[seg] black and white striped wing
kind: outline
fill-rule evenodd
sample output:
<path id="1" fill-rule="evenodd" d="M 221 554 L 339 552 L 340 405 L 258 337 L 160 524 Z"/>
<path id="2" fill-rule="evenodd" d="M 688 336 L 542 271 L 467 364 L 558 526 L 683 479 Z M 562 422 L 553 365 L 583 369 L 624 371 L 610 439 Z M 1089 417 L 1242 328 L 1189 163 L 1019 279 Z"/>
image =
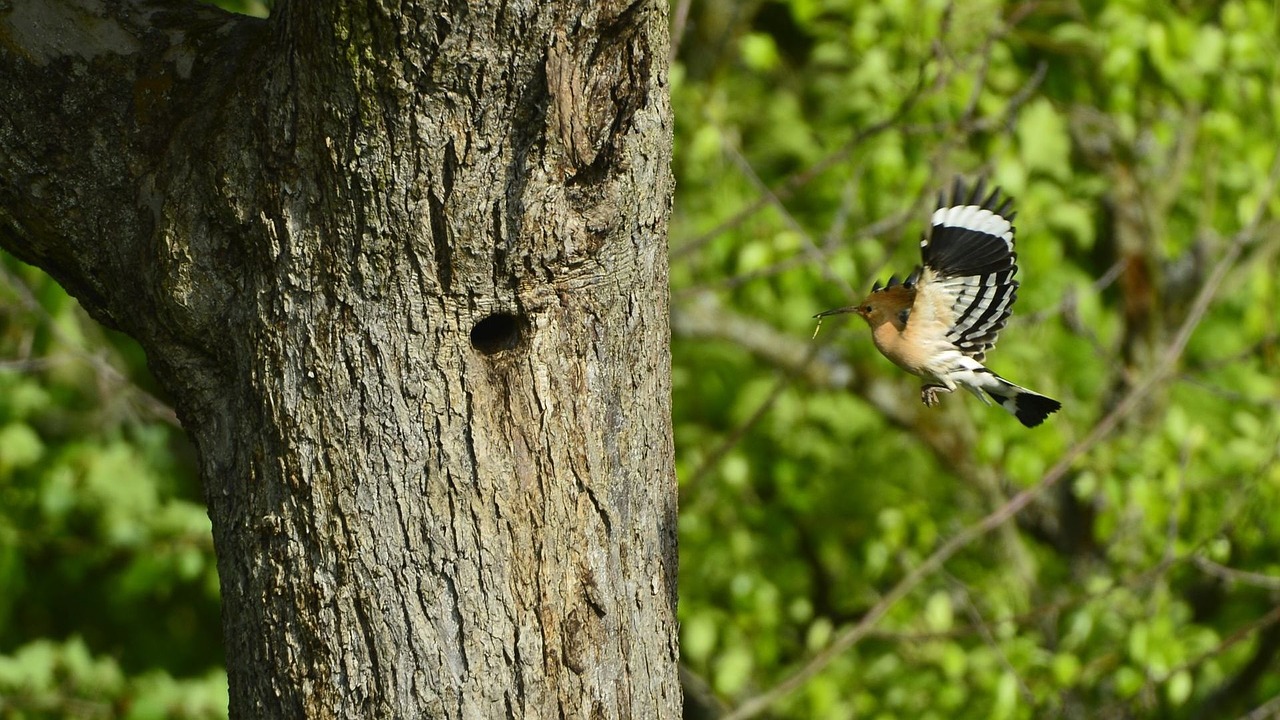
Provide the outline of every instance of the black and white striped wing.
<path id="1" fill-rule="evenodd" d="M 950 201 L 940 195 L 937 210 L 933 213 L 931 234 L 922 243 L 923 272 L 919 291 L 928 298 L 937 318 L 949 327 L 946 336 L 960 351 L 980 361 L 994 345 L 1011 312 L 1019 284 L 1014 278 L 1017 271 L 1011 198 L 1002 198 L 998 187 L 984 198 L 985 184 L 981 179 L 971 192 L 958 177 Z"/>

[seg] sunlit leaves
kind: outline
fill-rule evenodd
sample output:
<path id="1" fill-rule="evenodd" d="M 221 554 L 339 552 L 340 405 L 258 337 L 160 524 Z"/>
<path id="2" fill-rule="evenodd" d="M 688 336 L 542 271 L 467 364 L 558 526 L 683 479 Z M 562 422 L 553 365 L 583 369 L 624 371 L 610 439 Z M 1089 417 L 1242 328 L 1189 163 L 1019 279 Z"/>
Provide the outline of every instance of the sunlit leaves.
<path id="1" fill-rule="evenodd" d="M 0 475 L 7 474 L 28 467 L 39 460 L 44 451 L 44 445 L 33 429 L 27 425 L 19 423 L 11 423 L 0 428 L 0 464 Z"/>
<path id="2" fill-rule="evenodd" d="M 0 258 L 0 295 L 7 299 L 0 317 L 0 589 L 0 717 L 138 717 L 214 718 L 226 716 L 225 678 L 221 672 L 216 576 L 209 525 L 177 429 L 149 415 L 154 405 L 136 383 L 148 383 L 139 352 L 117 336 L 108 338 L 53 281 L 7 258 Z"/>
<path id="3" fill-rule="evenodd" d="M 218 670 L 190 680 L 177 680 L 162 672 L 152 671 L 131 677 L 112 657 L 94 654 L 81 638 L 73 638 L 63 642 L 37 641 L 21 647 L 8 656 L 0 656 L 0 717 L 36 720 L 71 718 L 126 718 L 130 720 L 215 720 L 226 716 L 226 674 Z"/>
<path id="4" fill-rule="evenodd" d="M 798 1 L 769 4 L 768 21 L 747 22 L 731 66 L 693 80 L 677 94 L 677 144 L 696 144 L 698 156 L 677 154 L 678 191 L 671 244 L 699 237 L 701 249 L 673 261 L 673 307 L 678 314 L 683 292 L 715 291 L 724 312 L 791 334 L 803 348 L 813 312 L 854 301 L 873 281 L 911 268 L 929 199 L 952 172 L 989 174 L 1018 198 L 1019 305 L 989 362 L 999 373 L 1065 400 L 1065 410 L 1034 432 L 958 393 L 902 428 L 875 401 L 915 402 L 913 381 L 877 357 L 858 319 L 824 325 L 820 338 L 874 388 L 816 388 L 763 356 L 734 352 L 731 333 L 714 345 L 675 337 L 677 450 L 681 457 L 707 458 L 707 448 L 730 442 L 722 462 L 682 488 L 682 612 L 737 640 L 690 658 L 694 670 L 714 679 L 730 646 L 728 703 L 765 691 L 828 645 L 933 550 L 1021 488 L 1036 484 L 1063 453 L 1151 372 L 1224 249 L 1263 210 L 1268 219 L 1214 297 L 1172 372 L 1115 430 L 1073 464 L 1062 486 L 1024 511 L 1016 524 L 972 545 L 895 606 L 866 638 L 773 708 L 779 717 L 922 717 L 1191 716 L 1251 659 L 1254 645 L 1224 641 L 1270 610 L 1268 578 L 1280 573 L 1272 548 L 1280 534 L 1280 403 L 1273 226 L 1280 199 L 1268 183 L 1280 128 L 1280 59 L 1272 52 L 1276 19 L 1270 2 L 1230 1 L 1206 7 L 1140 1 L 1031 5 Z M 762 602 L 726 602 L 745 581 L 752 571 L 770 579 Z M 1279 688 L 1259 685 L 1237 708 L 1240 715 Z M 848 142 L 900 110 L 896 123 Z M 723 571 L 726 556 L 756 567 Z"/>
<path id="5" fill-rule="evenodd" d="M 1041 99 L 1030 103 L 1023 111 L 1016 131 L 1020 146 L 1021 165 L 1030 173 L 1039 173 L 1061 179 L 1066 177 L 1072 169 L 1069 160 L 1070 144 L 1065 120 L 1047 99 Z"/>

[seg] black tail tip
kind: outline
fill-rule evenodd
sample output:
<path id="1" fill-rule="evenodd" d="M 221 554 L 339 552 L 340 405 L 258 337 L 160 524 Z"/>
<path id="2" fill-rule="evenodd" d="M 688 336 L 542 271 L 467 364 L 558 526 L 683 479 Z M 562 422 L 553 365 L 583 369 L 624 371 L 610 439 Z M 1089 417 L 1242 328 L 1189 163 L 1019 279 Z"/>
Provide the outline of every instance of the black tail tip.
<path id="1" fill-rule="evenodd" d="M 1048 415 L 1058 411 L 1061 407 L 1061 403 L 1050 398 L 1032 393 L 1023 393 L 1017 395 L 1015 417 L 1025 426 L 1029 428 L 1037 426 L 1044 422 Z"/>

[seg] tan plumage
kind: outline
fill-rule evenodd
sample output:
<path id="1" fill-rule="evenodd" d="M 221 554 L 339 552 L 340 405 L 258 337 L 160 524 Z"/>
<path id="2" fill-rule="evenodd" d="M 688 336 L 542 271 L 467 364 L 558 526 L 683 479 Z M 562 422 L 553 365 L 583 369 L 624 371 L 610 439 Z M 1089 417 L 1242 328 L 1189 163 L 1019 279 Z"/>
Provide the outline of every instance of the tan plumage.
<path id="1" fill-rule="evenodd" d="M 821 313 L 815 317 L 854 312 L 868 322 L 876 348 L 899 367 L 925 379 L 921 399 L 928 407 L 937 404 L 939 391 L 950 392 L 961 386 L 987 403 L 989 395 L 1028 427 L 1035 426 L 1061 407 L 1059 402 L 1012 384 L 981 364 L 1008 319 L 1017 290 L 1012 198 L 1001 200 L 999 187 L 982 200 L 983 185 L 981 181 L 970 194 L 958 178 L 950 202 L 940 196 L 930 236 L 921 243 L 923 264 L 901 283 L 894 276 L 883 289 L 877 284 L 862 303 Z"/>

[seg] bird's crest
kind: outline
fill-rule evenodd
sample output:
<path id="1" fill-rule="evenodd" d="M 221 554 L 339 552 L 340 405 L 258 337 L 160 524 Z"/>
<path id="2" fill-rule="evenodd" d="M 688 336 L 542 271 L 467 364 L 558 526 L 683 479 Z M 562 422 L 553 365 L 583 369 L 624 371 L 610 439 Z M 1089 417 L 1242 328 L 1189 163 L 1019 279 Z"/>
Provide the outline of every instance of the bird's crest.
<path id="1" fill-rule="evenodd" d="M 876 293 L 886 291 L 899 286 L 908 290 L 914 290 L 920 278 L 921 269 L 918 265 L 907 277 L 905 280 L 899 280 L 896 274 L 892 275 L 883 287 L 878 280 L 874 285 L 871 292 Z"/>

